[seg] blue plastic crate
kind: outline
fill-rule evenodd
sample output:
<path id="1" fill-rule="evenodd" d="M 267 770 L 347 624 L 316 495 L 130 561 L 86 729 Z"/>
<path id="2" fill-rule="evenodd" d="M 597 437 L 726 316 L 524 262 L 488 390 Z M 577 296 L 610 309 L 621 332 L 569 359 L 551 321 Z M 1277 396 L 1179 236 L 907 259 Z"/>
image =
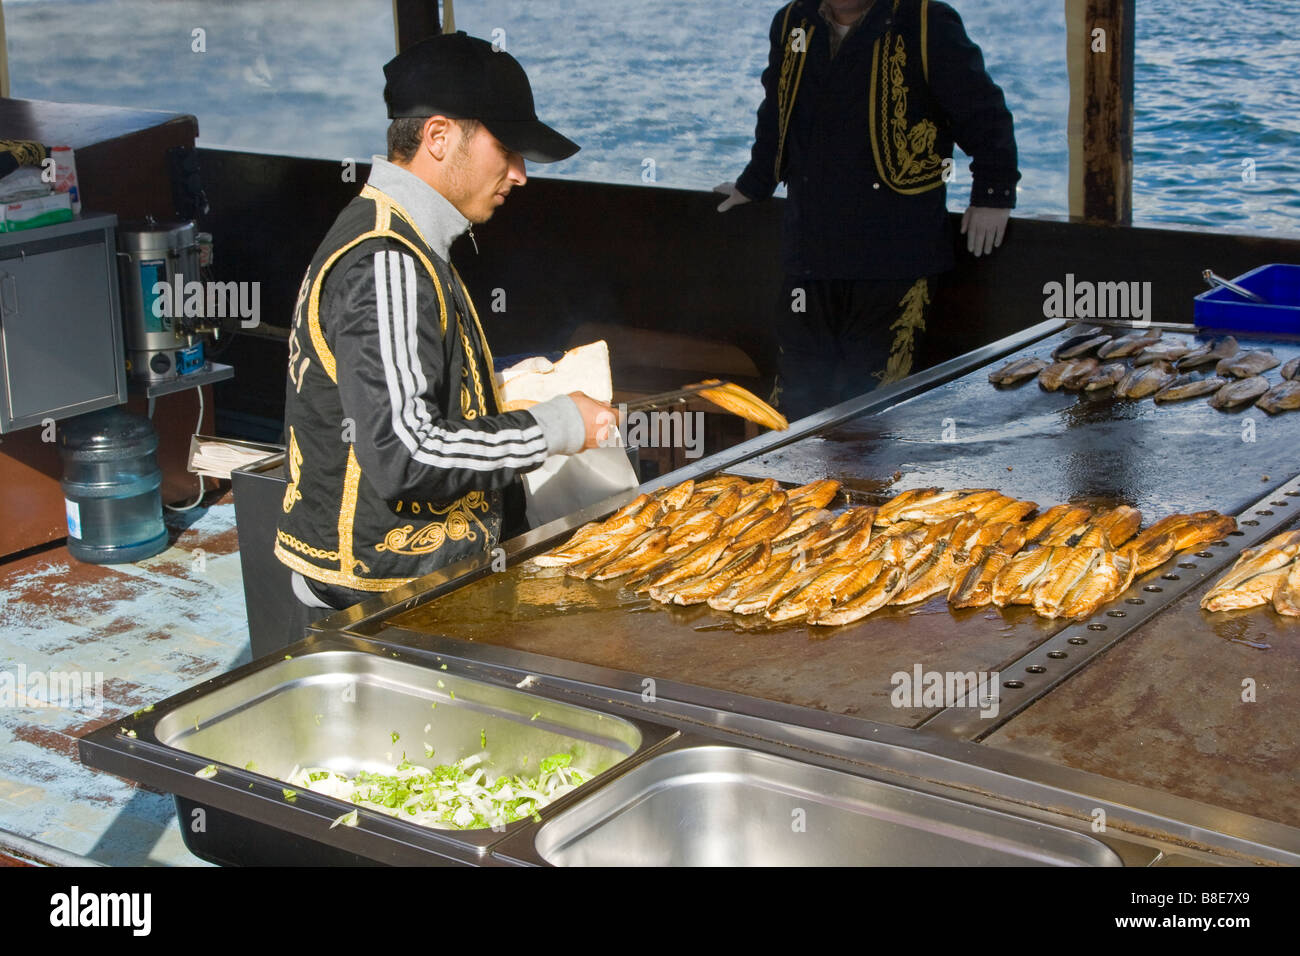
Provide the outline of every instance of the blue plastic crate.
<path id="1" fill-rule="evenodd" d="M 1253 303 L 1224 288 L 1217 288 L 1196 296 L 1194 302 L 1194 321 L 1197 326 L 1232 331 L 1246 331 L 1300 334 L 1300 265 L 1286 264 L 1270 264 L 1258 267 L 1234 279 L 1235 283 L 1265 299 L 1267 304 Z"/>

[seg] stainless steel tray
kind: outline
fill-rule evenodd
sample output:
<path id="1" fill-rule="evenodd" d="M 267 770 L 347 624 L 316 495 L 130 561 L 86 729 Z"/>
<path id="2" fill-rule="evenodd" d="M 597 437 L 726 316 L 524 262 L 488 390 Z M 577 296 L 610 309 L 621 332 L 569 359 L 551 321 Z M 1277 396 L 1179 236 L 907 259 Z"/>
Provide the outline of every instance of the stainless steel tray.
<path id="1" fill-rule="evenodd" d="M 555 865 L 645 866 L 972 865 L 1122 866 L 1121 858 L 1104 843 L 1066 829 L 750 749 L 727 746 L 699 746 L 654 756 L 550 821 L 536 835 L 535 849 L 544 860 Z"/>
<path id="2" fill-rule="evenodd" d="M 330 824 L 356 807 L 350 803 L 288 785 L 294 767 L 321 766 L 350 776 L 361 770 L 390 773 L 404 755 L 418 765 L 449 763 L 483 750 L 488 777 L 526 772 L 552 753 L 571 752 L 576 766 L 596 777 L 539 811 L 544 820 L 627 760 L 674 735 L 670 728 L 597 711 L 465 673 L 462 666 L 412 663 L 334 638 L 294 646 L 298 654 L 269 657 L 158 704 L 128 720 L 97 731 L 80 741 L 83 761 L 177 794 L 185 842 L 199 855 L 222 862 L 444 862 L 482 861 L 491 845 L 535 822 L 523 819 L 497 829 L 433 829 L 362 807 L 356 828 Z M 289 838 L 284 854 L 267 853 L 265 843 L 286 835 L 337 848 L 339 855 L 298 854 Z M 220 820 L 225 833 L 212 834 L 209 814 Z M 213 777 L 194 776 L 210 764 L 217 768 Z M 246 845 L 247 852 L 231 852 L 232 843 Z"/>

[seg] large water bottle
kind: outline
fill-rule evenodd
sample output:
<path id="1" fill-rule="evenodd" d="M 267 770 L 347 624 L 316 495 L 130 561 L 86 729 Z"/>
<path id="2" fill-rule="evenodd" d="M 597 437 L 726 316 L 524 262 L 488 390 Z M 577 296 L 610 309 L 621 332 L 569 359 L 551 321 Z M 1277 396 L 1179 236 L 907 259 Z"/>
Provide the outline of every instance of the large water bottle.
<path id="1" fill-rule="evenodd" d="M 161 475 L 156 458 L 158 439 L 151 422 L 116 407 L 73 418 L 59 429 L 60 450 L 64 464 L 63 489 L 68 520 L 68 550 L 77 560 L 102 564 L 138 561 L 159 553 L 167 547 L 168 537 L 162 516 Z"/>

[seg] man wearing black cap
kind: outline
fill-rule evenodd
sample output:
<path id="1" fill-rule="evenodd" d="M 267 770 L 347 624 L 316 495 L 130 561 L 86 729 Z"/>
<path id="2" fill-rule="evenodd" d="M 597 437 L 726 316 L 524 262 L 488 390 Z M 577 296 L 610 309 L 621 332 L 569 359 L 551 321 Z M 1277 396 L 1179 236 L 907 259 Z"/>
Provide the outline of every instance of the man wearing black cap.
<path id="1" fill-rule="evenodd" d="M 367 184 L 339 216 L 314 256 L 300 289 L 289 347 L 286 417 L 288 483 L 275 548 L 278 559 L 294 571 L 294 594 L 308 607 L 339 608 L 494 547 L 502 529 L 502 490 L 521 474 L 538 466 L 550 455 L 571 454 L 596 445 L 615 413 L 581 393 L 558 397 L 523 411 L 501 413 L 489 348 L 468 291 L 448 258 L 453 240 L 491 217 L 513 188 L 526 184 L 525 158 L 550 163 L 572 156 L 578 146 L 537 120 L 527 76 L 511 55 L 459 32 L 431 38 L 404 50 L 385 66 L 389 159 L 376 157 Z"/>

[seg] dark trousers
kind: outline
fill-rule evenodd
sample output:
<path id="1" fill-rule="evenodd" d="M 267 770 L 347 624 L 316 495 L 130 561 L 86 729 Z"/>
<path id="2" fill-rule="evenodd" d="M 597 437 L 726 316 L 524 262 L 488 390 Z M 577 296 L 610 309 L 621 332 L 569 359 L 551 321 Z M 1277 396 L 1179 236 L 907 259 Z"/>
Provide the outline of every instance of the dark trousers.
<path id="1" fill-rule="evenodd" d="M 812 280 L 786 276 L 776 311 L 775 335 L 780 347 L 777 397 L 779 409 L 792 421 L 908 376 L 912 370 L 913 358 L 925 329 L 929 308 L 929 281 L 925 278 L 898 281 Z"/>

